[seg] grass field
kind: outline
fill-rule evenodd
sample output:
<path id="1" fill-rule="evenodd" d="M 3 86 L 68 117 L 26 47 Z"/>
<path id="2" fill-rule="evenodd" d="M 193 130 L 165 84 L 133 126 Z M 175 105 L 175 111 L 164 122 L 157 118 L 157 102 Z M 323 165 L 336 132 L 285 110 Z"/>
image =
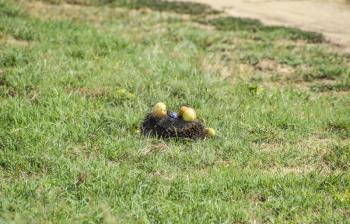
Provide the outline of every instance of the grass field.
<path id="1" fill-rule="evenodd" d="M 204 5 L 146 0 L 104 0 L 63 0 L 27 1 L 0 0 L 0 223 L 278 223 L 350 223 L 350 56 L 326 41 L 320 34 L 305 32 L 292 28 L 263 26 L 259 21 L 229 17 Z M 145 114 L 159 100 L 174 110 L 185 104 L 193 106 L 204 123 L 217 130 L 219 137 L 202 141 L 168 141 L 142 137 L 138 130 Z"/>

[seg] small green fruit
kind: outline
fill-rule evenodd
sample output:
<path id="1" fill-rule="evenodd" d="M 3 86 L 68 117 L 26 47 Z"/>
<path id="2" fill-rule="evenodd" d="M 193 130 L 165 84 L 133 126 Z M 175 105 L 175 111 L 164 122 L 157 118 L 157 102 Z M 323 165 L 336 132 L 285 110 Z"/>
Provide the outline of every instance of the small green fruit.
<path id="1" fill-rule="evenodd" d="M 160 102 L 156 103 L 158 104 L 155 104 L 152 110 L 152 113 L 155 117 L 160 118 L 161 118 L 167 115 L 167 111 L 166 106 L 164 103 Z"/>
<path id="2" fill-rule="evenodd" d="M 195 120 L 196 118 L 196 113 L 194 109 L 189 107 L 185 107 L 184 109 L 183 106 L 180 110 L 181 113 L 182 111 L 182 116 L 183 120 L 188 121 L 186 122 L 191 122 Z M 181 110 L 182 108 L 183 110 L 183 111 Z"/>
<path id="3" fill-rule="evenodd" d="M 206 131 L 207 131 L 207 135 L 210 137 L 214 137 L 216 134 L 216 133 L 215 129 L 211 128 L 207 128 Z"/>

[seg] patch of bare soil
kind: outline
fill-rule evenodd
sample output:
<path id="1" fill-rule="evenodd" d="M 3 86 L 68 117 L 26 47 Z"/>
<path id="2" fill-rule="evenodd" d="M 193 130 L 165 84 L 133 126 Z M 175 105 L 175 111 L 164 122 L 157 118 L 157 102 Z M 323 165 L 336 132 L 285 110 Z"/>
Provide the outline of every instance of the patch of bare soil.
<path id="1" fill-rule="evenodd" d="M 230 15 L 238 17 L 258 19 L 268 25 L 279 25 L 297 27 L 303 30 L 318 32 L 324 34 L 328 40 L 339 45 L 344 50 L 350 52 L 350 4 L 346 4 L 342 1 L 312 0 L 299 1 L 291 0 L 234 0 L 185 0 L 188 1 L 194 1 L 210 5 L 216 9 L 223 10 Z"/>

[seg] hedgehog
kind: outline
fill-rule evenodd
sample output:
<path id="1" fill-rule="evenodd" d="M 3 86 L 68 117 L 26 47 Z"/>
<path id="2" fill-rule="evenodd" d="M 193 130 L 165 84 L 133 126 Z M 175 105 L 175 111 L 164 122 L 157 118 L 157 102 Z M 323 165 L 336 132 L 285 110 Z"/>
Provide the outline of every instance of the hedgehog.
<path id="1" fill-rule="evenodd" d="M 192 139 L 194 140 L 207 138 L 208 132 L 204 125 L 199 120 L 195 120 L 190 122 L 184 120 L 177 116 L 173 116 L 175 112 L 167 112 L 166 116 L 158 117 L 151 113 L 147 114 L 141 126 L 141 133 L 146 136 L 150 136 L 155 137 L 168 139 L 169 138 L 174 138 L 181 139 L 179 138 L 188 139 Z"/>

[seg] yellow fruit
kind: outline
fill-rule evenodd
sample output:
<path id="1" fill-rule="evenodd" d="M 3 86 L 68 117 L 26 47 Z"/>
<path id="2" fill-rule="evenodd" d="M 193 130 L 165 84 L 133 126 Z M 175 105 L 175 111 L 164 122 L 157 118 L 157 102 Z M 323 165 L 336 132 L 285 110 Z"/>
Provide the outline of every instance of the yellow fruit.
<path id="1" fill-rule="evenodd" d="M 183 106 L 182 105 L 179 111 L 178 115 L 181 117 L 183 114 L 188 108 L 189 107 Z"/>
<path id="2" fill-rule="evenodd" d="M 215 129 L 211 128 L 207 128 L 206 130 L 209 137 L 213 137 L 217 134 L 216 133 Z"/>
<path id="3" fill-rule="evenodd" d="M 194 121 L 196 118 L 196 113 L 194 109 L 189 107 L 187 107 L 183 109 L 182 116 L 183 120 L 190 122 Z M 181 107 L 180 111 L 181 113 L 181 109 L 182 109 Z"/>
<path id="4" fill-rule="evenodd" d="M 162 118 L 162 117 L 166 116 L 167 112 L 166 105 L 164 103 L 160 102 L 157 102 L 159 103 L 155 104 L 152 110 L 152 114 L 156 117 L 158 118 Z"/>

